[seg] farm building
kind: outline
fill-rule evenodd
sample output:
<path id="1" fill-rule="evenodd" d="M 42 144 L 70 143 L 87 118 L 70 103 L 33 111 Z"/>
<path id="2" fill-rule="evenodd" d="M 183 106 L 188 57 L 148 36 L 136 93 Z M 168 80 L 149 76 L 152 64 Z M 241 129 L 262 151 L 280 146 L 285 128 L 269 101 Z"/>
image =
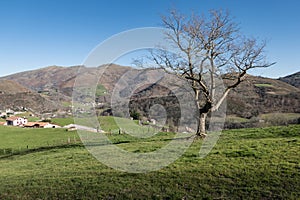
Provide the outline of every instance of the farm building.
<path id="1" fill-rule="evenodd" d="M 22 126 L 28 122 L 27 118 L 20 117 L 14 116 L 12 116 L 6 119 L 6 124 L 9 126 Z"/>
<path id="2" fill-rule="evenodd" d="M 28 128 L 59 128 L 60 126 L 53 124 L 51 124 L 47 122 L 29 122 L 23 125 L 25 126 L 23 127 Z"/>

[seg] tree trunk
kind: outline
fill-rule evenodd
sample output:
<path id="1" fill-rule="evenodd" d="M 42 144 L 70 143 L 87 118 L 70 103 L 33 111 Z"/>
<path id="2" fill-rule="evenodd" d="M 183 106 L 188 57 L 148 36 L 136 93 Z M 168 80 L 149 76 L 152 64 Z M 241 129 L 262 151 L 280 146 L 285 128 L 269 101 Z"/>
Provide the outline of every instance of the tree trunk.
<path id="1" fill-rule="evenodd" d="M 206 126 L 206 121 L 207 113 L 201 113 L 200 115 L 198 127 L 197 134 L 198 136 L 205 137 L 206 135 L 206 129 L 205 124 Z"/>

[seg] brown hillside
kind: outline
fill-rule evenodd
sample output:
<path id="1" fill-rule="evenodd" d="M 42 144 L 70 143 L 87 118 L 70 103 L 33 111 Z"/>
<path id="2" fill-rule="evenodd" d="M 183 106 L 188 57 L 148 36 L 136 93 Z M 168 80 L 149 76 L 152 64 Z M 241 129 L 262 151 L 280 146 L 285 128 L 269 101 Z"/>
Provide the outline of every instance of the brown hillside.
<path id="1" fill-rule="evenodd" d="M 300 112 L 300 90 L 293 86 L 279 80 L 255 76 L 247 75 L 246 80 L 239 85 L 239 86 L 229 93 L 227 100 L 228 112 L 230 114 L 236 114 L 242 117 L 249 117 L 254 116 L 261 113 L 284 112 Z"/>
<path id="2" fill-rule="evenodd" d="M 60 85 L 65 82 L 69 79 L 76 76 L 79 66 L 69 67 L 50 66 L 50 67 L 43 68 L 41 69 L 23 72 L 7 76 L 2 78 L 3 79 L 12 80 L 18 82 L 18 83 L 23 85 L 26 87 L 38 92 L 39 91 L 51 90 L 56 89 L 60 89 Z"/>
<path id="3" fill-rule="evenodd" d="M 10 108 L 16 111 L 25 108 L 37 114 L 47 113 L 51 113 L 56 111 L 59 109 L 59 105 L 58 105 L 51 101 L 34 92 L 18 92 L 20 93 L 0 94 L 1 105 L 0 103 L 0 109 L 5 109 Z"/>
<path id="4" fill-rule="evenodd" d="M 20 84 L 14 81 L 10 80 L 0 80 L 0 94 L 12 94 L 22 92 L 28 92 L 31 91 Z"/>
<path id="5" fill-rule="evenodd" d="M 102 75 L 99 83 L 103 85 L 108 92 L 107 97 L 103 99 L 109 100 L 109 94 L 113 89 L 115 84 L 123 74 L 131 68 L 115 65 L 109 65 L 109 67 L 88 68 L 80 66 L 66 67 L 52 66 L 35 70 L 23 72 L 0 78 L 1 81 L 5 83 L 11 83 L 15 82 L 17 86 L 21 84 L 24 86 L 32 90 L 32 94 L 39 93 L 34 95 L 41 97 L 36 103 L 30 100 L 30 97 L 26 98 L 31 103 L 25 104 L 28 106 L 39 112 L 43 112 L 50 109 L 44 109 L 43 106 L 36 106 L 39 104 L 44 105 L 43 100 L 50 102 L 49 105 L 63 105 L 63 102 L 71 102 L 71 99 L 73 91 L 73 86 L 76 79 L 81 81 L 83 84 L 88 85 L 94 84 L 94 79 L 95 75 Z M 3 108 L 15 106 L 20 107 L 20 103 L 16 104 L 13 96 L 2 96 L 3 101 L 0 103 Z M 15 84 L 6 84 L 5 86 L 2 84 L 6 92 L 2 94 L 6 94 L 9 91 L 15 91 L 15 93 L 29 91 L 20 87 L 13 89 L 9 89 Z M 55 108 L 59 106 L 49 106 Z"/>
<path id="6" fill-rule="evenodd" d="M 54 90 L 60 92 L 65 95 L 72 96 L 72 91 L 74 83 L 77 77 L 82 82 L 88 84 L 93 83 L 91 79 L 97 74 L 101 75 L 100 85 L 102 83 L 107 90 L 112 91 L 114 85 L 124 73 L 130 69 L 129 67 L 123 67 L 113 64 L 108 66 L 108 67 L 104 66 L 96 68 L 87 68 L 82 66 L 62 67 L 56 66 L 52 66 L 36 70 L 24 72 L 19 73 L 7 76 L 0 79 L 12 80 L 21 84 L 28 88 L 38 92 L 47 91 L 52 91 Z"/>
<path id="7" fill-rule="evenodd" d="M 236 115 L 242 117 L 250 118 L 257 115 L 265 113 L 272 113 L 276 112 L 289 113 L 300 113 L 300 89 L 279 80 L 255 76 L 247 75 L 245 81 L 243 82 L 237 87 L 230 92 L 227 101 L 227 114 Z M 163 90 L 165 89 L 160 89 L 159 84 L 150 85 L 146 88 L 140 89 L 133 97 L 133 101 L 131 107 L 136 108 L 144 114 L 145 111 L 140 107 L 144 106 L 134 105 L 137 104 L 146 105 L 151 103 L 158 93 L 163 94 L 167 93 Z M 224 85 L 228 84 L 228 82 L 224 80 Z M 149 103 L 147 103 L 147 99 L 149 99 Z M 142 98 L 142 101 L 138 100 Z"/>

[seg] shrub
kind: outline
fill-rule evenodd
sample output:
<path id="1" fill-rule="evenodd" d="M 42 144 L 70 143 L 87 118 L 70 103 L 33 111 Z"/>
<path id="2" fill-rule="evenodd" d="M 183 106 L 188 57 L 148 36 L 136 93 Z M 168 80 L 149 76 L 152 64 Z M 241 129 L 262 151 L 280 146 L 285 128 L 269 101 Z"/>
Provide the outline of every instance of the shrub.
<path id="1" fill-rule="evenodd" d="M 130 112 L 130 117 L 131 117 L 135 120 L 139 120 L 141 116 L 140 113 L 135 110 L 134 110 Z"/>
<path id="2" fill-rule="evenodd" d="M 43 119 L 42 122 L 46 122 L 51 123 L 52 122 L 51 119 Z"/>

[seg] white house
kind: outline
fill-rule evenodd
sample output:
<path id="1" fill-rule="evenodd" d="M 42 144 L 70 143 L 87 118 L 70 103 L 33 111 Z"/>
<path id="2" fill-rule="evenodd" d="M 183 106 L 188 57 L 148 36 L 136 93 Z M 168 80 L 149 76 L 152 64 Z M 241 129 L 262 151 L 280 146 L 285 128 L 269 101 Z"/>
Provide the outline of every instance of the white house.
<path id="1" fill-rule="evenodd" d="M 6 119 L 6 124 L 9 126 L 22 126 L 28 122 L 28 119 L 26 118 L 14 116 L 12 116 Z"/>

